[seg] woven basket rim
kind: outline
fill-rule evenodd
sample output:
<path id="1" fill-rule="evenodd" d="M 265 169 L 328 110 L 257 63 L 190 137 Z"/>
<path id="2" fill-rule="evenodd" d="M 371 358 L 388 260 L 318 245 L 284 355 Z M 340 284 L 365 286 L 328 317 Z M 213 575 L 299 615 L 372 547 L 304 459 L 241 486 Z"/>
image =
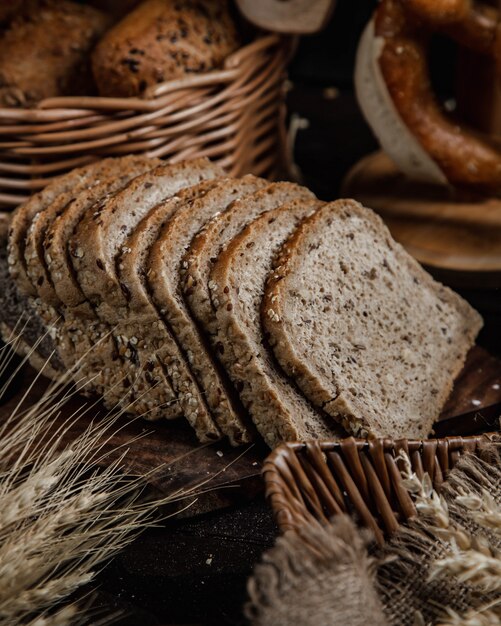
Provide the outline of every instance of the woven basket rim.
<path id="1" fill-rule="evenodd" d="M 305 524 L 323 520 L 327 521 L 318 506 L 324 497 L 332 499 L 326 490 L 325 475 L 331 472 L 328 463 L 317 477 L 323 485 L 319 486 L 315 480 L 311 481 L 310 471 L 317 472 L 319 457 L 326 453 L 339 453 L 338 460 L 344 457 L 343 473 L 348 476 L 353 489 L 345 484 L 337 494 L 351 502 L 355 494 L 359 504 L 355 506 L 359 513 L 363 510 L 362 520 L 374 533 L 376 540 L 380 543 L 384 542 L 384 533 L 393 532 L 399 527 L 398 516 L 403 515 L 403 519 L 410 517 L 415 509 L 410 497 L 400 483 L 401 477 L 397 467 L 397 453 L 401 450 L 407 451 L 413 461 L 418 456 L 437 467 L 435 479 L 442 481 L 445 475 L 440 467 L 443 462 L 446 473 L 463 452 L 475 452 L 482 443 L 487 443 L 500 435 L 499 430 L 478 435 L 452 436 L 430 439 L 396 439 L 384 437 L 367 440 L 348 437 L 341 440 L 314 440 L 306 442 L 291 442 L 280 444 L 266 459 L 262 468 L 266 495 L 281 533 L 297 529 Z M 373 466 L 370 472 L 378 484 L 375 492 L 360 491 L 356 476 L 351 474 L 350 463 L 356 456 L 360 472 L 363 465 L 361 452 L 367 452 L 370 458 L 373 453 L 381 459 L 385 459 L 384 466 L 389 461 L 392 468 L 385 469 L 386 477 L 384 481 Z M 375 504 L 383 519 L 383 526 L 369 510 Z M 371 483 L 367 473 L 363 479 L 366 491 Z M 311 511 L 306 504 L 316 500 L 317 508 Z M 398 501 L 397 509 L 393 508 L 390 501 L 396 497 Z M 339 482 L 339 476 L 331 475 L 334 482 Z M 302 455 L 302 452 L 311 453 L 311 457 Z M 426 465 L 424 461 L 421 465 L 421 473 Z M 343 488 L 346 492 L 341 496 Z"/>
<path id="2" fill-rule="evenodd" d="M 198 74 L 189 75 L 181 78 L 163 82 L 148 88 L 141 97 L 120 97 L 116 98 L 100 96 L 64 96 L 47 98 L 39 102 L 34 107 L 0 107 L 0 119 L 4 116 L 10 119 L 18 118 L 21 122 L 24 116 L 50 110 L 52 113 L 70 111 L 72 115 L 80 113 L 84 115 L 91 109 L 118 109 L 147 110 L 149 103 L 158 106 L 158 99 L 174 92 L 199 87 L 209 86 L 215 83 L 228 83 L 234 80 L 238 75 L 240 65 L 245 58 L 258 53 L 265 48 L 285 42 L 291 42 L 292 37 L 275 33 L 258 33 L 252 41 L 245 44 L 225 58 L 222 67 Z"/>
<path id="3" fill-rule="evenodd" d="M 500 434 L 496 430 L 491 432 L 475 435 L 454 435 L 443 437 L 415 439 L 402 438 L 396 439 L 389 437 L 378 437 L 371 439 L 362 439 L 349 436 L 339 440 L 314 440 L 302 442 L 285 442 L 281 444 L 271 452 L 265 460 L 265 464 L 275 462 L 275 458 L 282 456 L 285 450 L 291 450 L 295 452 L 299 452 L 313 445 L 320 447 L 322 451 L 330 451 L 344 443 L 353 441 L 358 449 L 370 448 L 374 444 L 382 444 L 385 451 L 400 447 L 407 446 L 413 451 L 418 451 L 429 445 L 439 445 L 445 442 L 455 444 L 453 443 L 461 444 L 470 441 L 478 441 L 498 435 Z"/>
<path id="4" fill-rule="evenodd" d="M 14 208 L 56 177 L 72 168 L 84 165 L 98 158 L 113 157 L 131 153 L 178 160 L 204 156 L 212 159 L 231 174 L 237 176 L 248 173 L 275 178 L 286 162 L 283 98 L 283 84 L 294 38 L 258 32 L 254 39 L 227 57 L 222 68 L 157 85 L 140 98 L 107 98 L 98 96 L 51 98 L 38 103 L 35 108 L 0 108 L 0 204 Z"/>

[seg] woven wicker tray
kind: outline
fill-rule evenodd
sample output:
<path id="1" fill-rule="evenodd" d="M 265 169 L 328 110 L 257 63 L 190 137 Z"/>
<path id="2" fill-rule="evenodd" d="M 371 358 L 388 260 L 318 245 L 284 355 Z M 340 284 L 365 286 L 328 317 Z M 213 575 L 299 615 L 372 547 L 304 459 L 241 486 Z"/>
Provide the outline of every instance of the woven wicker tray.
<path id="1" fill-rule="evenodd" d="M 283 125 L 283 82 L 293 40 L 275 35 L 263 35 L 227 57 L 223 69 L 163 83 L 152 88 L 141 98 L 67 97 L 45 99 L 35 109 L 0 108 L 0 207 L 16 206 L 59 174 L 102 157 L 132 153 L 143 153 L 152 157 L 169 158 L 172 162 L 203 156 L 213 159 L 235 176 L 251 173 L 272 178 L 276 173 L 282 155 Z"/>
<path id="2" fill-rule="evenodd" d="M 501 412 L 501 361 L 476 345 L 468 354 L 464 368 L 456 379 L 452 393 L 434 427 L 437 438 L 421 440 L 395 440 L 387 438 L 368 441 L 349 438 L 339 442 L 290 443 L 280 446 L 265 461 L 263 469 L 267 495 L 281 532 L 298 529 L 302 525 L 317 521 L 325 523 L 335 515 L 344 512 L 355 514 L 360 523 L 370 528 L 379 542 L 387 535 L 395 531 L 400 523 L 416 513 L 407 491 L 402 485 L 402 479 L 396 458 L 402 448 L 407 452 L 415 472 L 420 476 L 426 471 L 437 488 L 464 452 L 475 452 L 480 444 L 493 436 L 492 431 L 498 431 Z"/>
<path id="3" fill-rule="evenodd" d="M 291 443 L 280 446 L 266 460 L 263 470 L 266 486 L 266 495 L 270 502 L 281 532 L 298 529 L 303 525 L 317 521 L 326 523 L 334 516 L 341 513 L 354 514 L 361 524 L 372 530 L 377 541 L 383 544 L 384 536 L 395 532 L 401 522 L 415 515 L 416 511 L 410 495 L 402 484 L 402 479 L 397 458 L 400 450 L 405 450 L 409 457 L 414 471 L 420 478 L 427 471 L 435 487 L 440 485 L 462 454 L 468 452 L 475 453 L 479 445 L 493 437 L 493 434 L 468 437 L 451 437 L 427 440 L 405 440 L 379 439 L 368 441 L 349 438 L 339 442 L 327 442 Z"/>

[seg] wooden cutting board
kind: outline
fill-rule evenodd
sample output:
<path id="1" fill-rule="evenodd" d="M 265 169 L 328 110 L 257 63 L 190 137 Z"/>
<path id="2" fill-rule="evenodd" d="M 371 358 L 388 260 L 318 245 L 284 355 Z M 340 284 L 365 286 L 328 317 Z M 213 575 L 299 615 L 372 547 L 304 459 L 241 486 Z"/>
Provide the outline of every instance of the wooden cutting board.
<path id="1" fill-rule="evenodd" d="M 118 421 L 114 433 L 105 447 L 105 451 L 128 448 L 125 462 L 127 471 L 141 475 L 156 470 L 149 481 L 153 489 L 161 494 L 171 493 L 178 488 L 187 489 L 207 480 L 205 487 L 209 492 L 197 498 L 197 503 L 188 510 L 186 515 L 194 515 L 204 511 L 213 510 L 253 497 L 261 488 L 260 474 L 261 464 L 270 451 L 262 442 L 236 449 L 223 442 L 200 446 L 187 424 L 182 421 L 149 422 L 138 419 L 131 421 L 124 418 Z M 501 362 L 477 346 L 470 353 L 465 366 L 435 428 L 436 435 L 468 434 L 498 429 L 501 412 Z M 8 416 L 34 379 L 35 372 L 27 366 L 22 372 L 9 399 L 0 406 L 0 422 Z M 76 423 L 66 434 L 61 444 L 67 444 L 86 428 L 92 419 L 105 414 L 104 408 L 98 407 Z M 79 407 L 90 401 L 75 395 L 54 420 L 55 429 Z M 41 397 L 48 383 L 45 379 L 39 379 L 27 395 L 26 403 L 31 404 Z M 104 463 L 116 458 L 111 453 Z"/>
<path id="2" fill-rule="evenodd" d="M 501 287 L 501 199 L 480 196 L 442 186 L 428 185 L 410 180 L 400 173 L 388 157 L 382 151 L 367 156 L 356 164 L 344 181 L 342 192 L 345 197 L 352 197 L 376 211 L 381 215 L 395 239 L 405 247 L 407 251 L 446 283 L 459 288 L 477 288 L 492 289 Z"/>

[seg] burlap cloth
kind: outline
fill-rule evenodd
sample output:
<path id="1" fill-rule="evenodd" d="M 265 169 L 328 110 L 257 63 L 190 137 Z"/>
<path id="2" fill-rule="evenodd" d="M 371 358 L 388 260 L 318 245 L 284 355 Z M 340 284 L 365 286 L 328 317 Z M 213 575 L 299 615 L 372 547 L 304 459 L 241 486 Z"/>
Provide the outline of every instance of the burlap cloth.
<path id="1" fill-rule="evenodd" d="M 363 626 L 425 626 L 445 623 L 446 607 L 460 616 L 501 600 L 499 591 L 487 593 L 476 585 L 461 582 L 453 576 L 430 580 L 430 569 L 436 559 L 443 558 L 450 549 L 450 543 L 439 540 L 426 519 L 420 517 L 407 523 L 383 548 L 375 548 L 367 533 L 359 530 L 348 516 L 337 516 L 329 526 L 306 527 L 299 533 L 289 533 L 278 539 L 277 544 L 263 557 L 248 585 L 249 600 L 245 613 L 253 626 Z M 482 495 L 482 488 L 491 494 L 497 506 L 501 506 L 501 472 L 500 443 L 482 449 L 479 458 L 469 454 L 461 459 L 440 491 L 447 502 L 451 524 L 463 529 L 473 537 L 484 536 L 494 553 L 501 555 L 501 534 L 475 521 L 473 513 L 456 502 L 457 496 L 467 492 Z M 495 616 L 494 621 L 456 622 L 463 624 L 501 624 Z"/>

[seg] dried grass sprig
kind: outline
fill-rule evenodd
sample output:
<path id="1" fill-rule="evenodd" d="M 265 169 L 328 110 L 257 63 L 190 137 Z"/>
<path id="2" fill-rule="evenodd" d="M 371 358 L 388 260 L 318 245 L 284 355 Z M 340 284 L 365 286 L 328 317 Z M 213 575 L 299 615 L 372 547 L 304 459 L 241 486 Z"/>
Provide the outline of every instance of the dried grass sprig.
<path id="1" fill-rule="evenodd" d="M 492 495 L 483 487 L 480 495 L 467 491 L 463 489 L 461 494 L 456 498 L 456 502 L 470 511 L 472 517 L 479 525 L 492 530 L 497 534 L 501 534 L 501 506 L 497 503 Z"/>
<path id="2" fill-rule="evenodd" d="M 109 415 L 91 424 L 66 447 L 60 447 L 78 418 L 92 413 L 95 403 L 91 402 L 78 407 L 65 421 L 55 420 L 79 386 L 68 387 L 70 376 L 66 375 L 49 385 L 42 397 L 30 405 L 28 401 L 35 382 L 24 393 L 0 427 L 0 623 L 5 624 L 29 624 L 33 626 L 60 626 L 85 622 L 77 606 L 70 605 L 54 610 L 57 604 L 91 581 L 109 559 L 137 536 L 142 529 L 156 523 L 158 507 L 193 495 L 197 490 L 196 486 L 186 490 L 178 490 L 159 501 L 147 501 L 142 497 L 147 477 L 125 477 L 121 469 L 127 449 L 113 451 L 114 457 L 103 469 L 102 464 L 110 440 L 120 427 L 117 421 L 123 411 Z M 12 364 L 12 350 L 16 348 L 17 338 L 13 335 L 12 342 L 0 350 L 0 371 L 6 371 L 6 363 Z M 13 370 L 4 388 L 15 379 L 19 368 Z"/>
<path id="3" fill-rule="evenodd" d="M 446 614 L 438 626 L 501 626 L 501 614 L 493 610 L 488 609 L 482 610 L 472 610 L 462 615 L 447 607 Z"/>
<path id="4" fill-rule="evenodd" d="M 429 475 L 425 474 L 421 480 L 413 471 L 409 457 L 405 452 L 401 450 L 398 459 L 403 467 L 401 471 L 405 488 L 414 496 L 417 511 L 431 523 L 426 528 L 438 539 L 449 544 L 448 553 L 445 557 L 437 559 L 431 563 L 429 577 L 430 581 L 453 575 L 460 582 L 469 584 L 488 594 L 501 591 L 501 554 L 490 546 L 488 541 L 483 535 L 473 536 L 464 529 L 454 526 L 450 518 L 447 501 L 434 490 Z M 501 534 L 501 508 L 490 493 L 483 488 L 477 494 L 462 488 L 454 501 L 467 510 L 473 520 L 481 527 Z M 486 605 L 462 615 L 447 607 L 446 614 L 439 626 L 501 626 L 501 597 Z"/>

